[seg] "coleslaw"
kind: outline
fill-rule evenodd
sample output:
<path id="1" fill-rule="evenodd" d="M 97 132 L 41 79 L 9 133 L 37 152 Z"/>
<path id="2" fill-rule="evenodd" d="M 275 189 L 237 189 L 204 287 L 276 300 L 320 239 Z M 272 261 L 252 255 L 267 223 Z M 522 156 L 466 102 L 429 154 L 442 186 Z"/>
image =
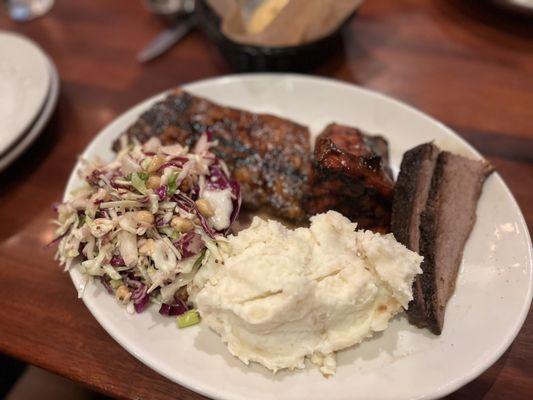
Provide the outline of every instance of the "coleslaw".
<path id="1" fill-rule="evenodd" d="M 208 134 L 203 134 L 191 151 L 185 146 L 177 144 L 163 146 L 156 137 L 145 143 L 127 146 L 117 154 L 116 159 L 109 163 L 98 160 L 82 160 L 83 168 L 78 172 L 84 184 L 69 194 L 67 200 L 57 206 L 57 232 L 53 243 L 58 243 L 56 257 L 65 270 L 78 267 L 88 280 L 98 279 L 110 294 L 114 294 L 130 313 L 143 311 L 150 302 L 160 304 L 160 314 L 181 315 L 188 311 L 186 287 L 198 270 L 217 249 L 239 212 L 241 203 L 240 188 L 236 181 L 232 180 L 224 162 L 216 157 L 210 150 L 217 143 L 210 141 Z"/>

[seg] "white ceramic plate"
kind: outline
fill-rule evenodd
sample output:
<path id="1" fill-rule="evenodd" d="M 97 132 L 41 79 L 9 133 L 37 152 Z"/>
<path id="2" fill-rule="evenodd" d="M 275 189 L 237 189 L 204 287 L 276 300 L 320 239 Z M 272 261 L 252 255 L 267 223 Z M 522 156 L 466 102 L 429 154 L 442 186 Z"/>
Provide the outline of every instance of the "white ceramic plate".
<path id="1" fill-rule="evenodd" d="M 0 138 L 0 156 L 11 147 L 27 130 L 35 121 L 38 114 L 47 98 L 50 85 L 49 63 L 47 57 L 36 44 L 20 35 L 6 32 L 0 32 L 0 119 L 1 123 Z"/>
<path id="2" fill-rule="evenodd" d="M 15 141 L 0 159 L 0 172 L 6 168 L 20 156 L 36 139 L 42 131 L 51 117 L 57 103 L 60 86 L 60 82 L 56 67 L 49 58 L 48 60 L 48 66 L 50 77 L 50 89 L 44 104 L 37 117 L 37 118 L 24 134 Z"/>
<path id="3" fill-rule="evenodd" d="M 245 366 L 231 356 L 217 335 L 201 324 L 184 330 L 176 329 L 173 319 L 159 316 L 155 307 L 139 315 L 129 315 L 98 285 L 89 285 L 82 300 L 110 335 L 139 360 L 171 380 L 212 398 L 245 400 L 252 399 L 416 399 L 440 397 L 455 390 L 480 374 L 499 358 L 515 337 L 523 323 L 531 302 L 532 274 L 531 243 L 525 222 L 513 197 L 497 173 L 487 180 L 478 208 L 478 221 L 467 244 L 456 291 L 448 306 L 443 335 L 436 336 L 410 326 L 403 317 L 396 318 L 385 332 L 359 346 L 339 353 L 337 374 L 329 379 L 323 378 L 316 368 L 273 375 L 259 365 Z M 393 165 L 397 167 L 405 151 L 421 143 L 434 140 L 442 147 L 475 157 L 480 155 L 463 140 L 443 125 L 409 106 L 377 93 L 348 84 L 317 78 L 292 75 L 257 74 L 229 76 L 189 84 L 184 87 L 193 93 L 230 106 L 277 114 L 308 125 L 315 135 L 329 122 L 334 121 L 360 127 L 368 131 L 383 133 L 389 140 Z M 96 155 L 111 158 L 110 143 L 156 100 L 163 98 L 163 93 L 135 106 L 106 127 L 87 148 L 82 156 L 90 158 Z M 75 188 L 80 182 L 73 172 L 67 186 L 67 191 Z M 74 268 L 70 274 L 77 287 L 82 283 L 81 275 Z"/>

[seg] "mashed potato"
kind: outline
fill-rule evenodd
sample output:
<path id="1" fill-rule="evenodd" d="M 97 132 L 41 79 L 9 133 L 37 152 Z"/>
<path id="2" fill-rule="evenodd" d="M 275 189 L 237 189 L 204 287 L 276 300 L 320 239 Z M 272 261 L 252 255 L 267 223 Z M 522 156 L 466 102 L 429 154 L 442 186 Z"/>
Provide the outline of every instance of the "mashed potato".
<path id="1" fill-rule="evenodd" d="M 311 217 L 311 228 L 288 229 L 276 221 L 266 221 L 256 217 L 249 228 L 229 238 L 228 248 L 215 255 L 211 252 L 209 260 L 196 276 L 188 289 L 205 323 L 220 335 L 231 353 L 247 364 L 253 360 L 272 370 L 304 368 L 306 358 L 317 364 L 324 375 L 334 374 L 336 366 L 335 352 L 354 345 L 371 336 L 374 332 L 386 329 L 389 320 L 412 300 L 411 286 L 415 275 L 421 273 L 420 264 L 423 258 L 395 241 L 394 236 L 375 234 L 369 231 L 356 231 L 356 225 L 338 213 L 332 211 Z"/>

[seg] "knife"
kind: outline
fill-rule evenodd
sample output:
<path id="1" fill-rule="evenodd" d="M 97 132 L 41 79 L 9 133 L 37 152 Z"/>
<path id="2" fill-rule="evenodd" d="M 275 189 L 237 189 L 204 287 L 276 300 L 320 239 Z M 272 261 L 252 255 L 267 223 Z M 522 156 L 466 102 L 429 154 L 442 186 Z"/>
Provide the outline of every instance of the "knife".
<path id="1" fill-rule="evenodd" d="M 165 52 L 178 42 L 189 32 L 196 26 L 196 20 L 193 15 L 183 19 L 182 19 L 174 26 L 163 31 L 157 36 L 141 51 L 137 54 L 137 60 L 142 63 L 150 61 L 159 56 Z"/>

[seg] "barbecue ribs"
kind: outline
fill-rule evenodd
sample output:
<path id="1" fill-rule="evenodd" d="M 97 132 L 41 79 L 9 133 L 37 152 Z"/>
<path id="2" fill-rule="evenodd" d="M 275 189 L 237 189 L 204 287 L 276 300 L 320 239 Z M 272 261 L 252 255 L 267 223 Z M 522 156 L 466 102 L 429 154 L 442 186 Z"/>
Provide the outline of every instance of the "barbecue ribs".
<path id="1" fill-rule="evenodd" d="M 125 136 L 115 142 L 114 149 L 119 150 L 121 142 L 135 140 L 143 142 L 154 136 L 159 137 L 164 144 L 179 143 L 192 147 L 203 132 L 209 131 L 218 144 L 213 150 L 217 156 L 225 161 L 233 176 L 241 184 L 244 206 L 250 209 L 262 209 L 278 217 L 295 222 L 302 222 L 311 215 L 331 209 L 337 210 L 356 222 L 363 228 L 373 228 L 383 231 L 388 229 L 393 182 L 388 165 L 387 143 L 383 138 L 368 136 L 355 129 L 339 125 L 331 125 L 318 137 L 313 158 L 308 128 L 286 119 L 266 114 L 258 114 L 222 106 L 178 89 L 151 107 L 125 132 Z"/>

